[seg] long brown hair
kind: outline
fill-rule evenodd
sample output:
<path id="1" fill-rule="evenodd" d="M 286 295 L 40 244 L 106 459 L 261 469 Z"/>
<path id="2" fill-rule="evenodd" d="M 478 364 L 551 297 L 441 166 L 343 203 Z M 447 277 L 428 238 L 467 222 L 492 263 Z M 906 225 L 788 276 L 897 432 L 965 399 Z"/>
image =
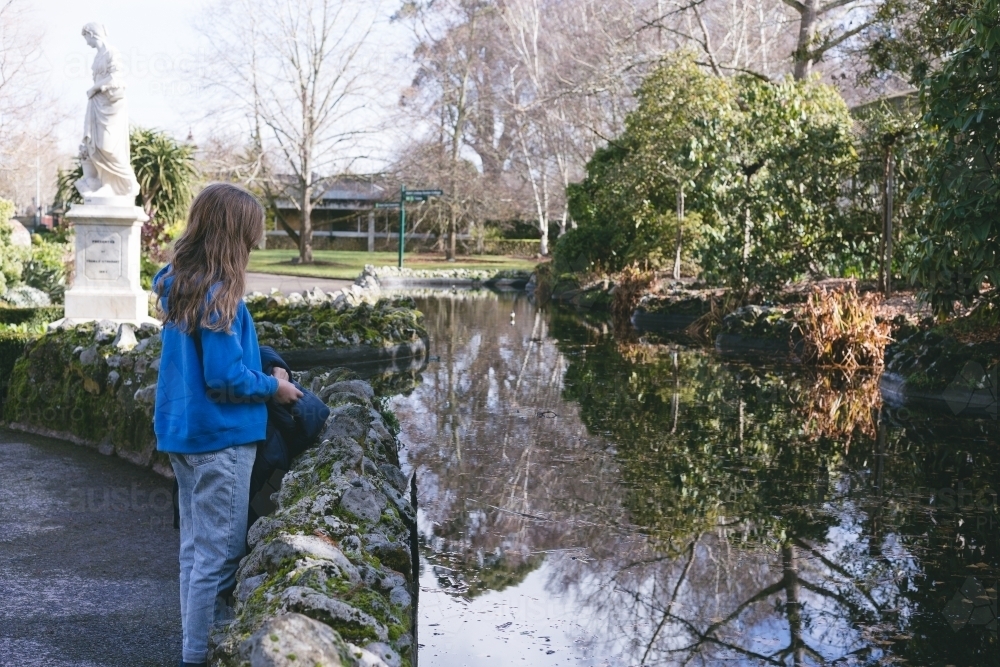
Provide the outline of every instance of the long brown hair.
<path id="1" fill-rule="evenodd" d="M 245 290 L 245 274 L 250 251 L 262 238 L 264 231 L 264 209 L 254 196 L 242 188 L 226 183 L 212 183 L 196 196 L 191 205 L 186 229 L 174 245 L 170 270 L 164 278 L 174 276 L 168 299 L 168 312 L 158 312 L 164 323 L 172 323 L 180 330 L 188 333 L 199 327 L 217 331 L 230 331 Z M 210 306 L 205 307 L 207 294 L 212 289 Z M 162 295 L 162 280 L 153 288 Z"/>

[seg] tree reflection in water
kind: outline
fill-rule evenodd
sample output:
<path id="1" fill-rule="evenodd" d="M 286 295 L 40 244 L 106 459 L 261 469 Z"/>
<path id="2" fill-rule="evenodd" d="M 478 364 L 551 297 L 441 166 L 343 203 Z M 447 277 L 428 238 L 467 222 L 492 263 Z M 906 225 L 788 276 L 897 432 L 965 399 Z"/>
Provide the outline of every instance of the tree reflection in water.
<path id="1" fill-rule="evenodd" d="M 608 659 L 610 664 L 888 664 L 1000 664 L 996 632 L 977 620 L 953 631 L 943 611 L 970 576 L 983 583 L 986 606 L 995 609 L 1000 524 L 995 489 L 1000 488 L 996 422 L 928 420 L 879 409 L 874 378 L 841 379 L 788 368 L 752 365 L 682 348 L 618 345 L 600 322 L 586 322 L 567 312 L 538 312 L 525 298 L 487 295 L 476 299 L 422 299 L 436 361 L 412 395 L 395 400 L 410 464 L 418 473 L 424 554 L 443 588 L 468 599 L 518 584 L 544 561 L 548 594 L 566 600 L 591 654 Z"/>

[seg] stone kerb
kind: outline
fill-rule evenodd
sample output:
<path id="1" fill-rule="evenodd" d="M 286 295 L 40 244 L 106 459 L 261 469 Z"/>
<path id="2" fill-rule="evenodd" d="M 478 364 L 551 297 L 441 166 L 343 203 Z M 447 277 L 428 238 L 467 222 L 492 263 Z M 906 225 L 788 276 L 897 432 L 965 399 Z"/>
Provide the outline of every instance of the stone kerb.
<path id="1" fill-rule="evenodd" d="M 301 456 L 284 479 L 276 498 L 278 510 L 254 524 L 249 533 L 250 554 L 243 560 L 237 574 L 237 619 L 214 638 L 210 664 L 223 666 L 270 665 L 288 667 L 305 664 L 393 667 L 413 664 L 415 588 L 412 551 L 415 517 L 407 479 L 399 468 L 398 441 L 379 409 L 370 385 L 341 370 L 305 372 L 298 378 L 331 406 L 332 414 L 321 436 L 321 444 Z"/>
<path id="2" fill-rule="evenodd" d="M 355 284 L 377 284 L 383 289 L 435 288 L 439 289 L 481 287 L 492 287 L 503 289 L 523 290 L 529 283 L 530 273 L 525 271 L 509 270 L 484 270 L 462 269 L 426 270 L 386 266 L 378 267 L 367 264 Z"/>

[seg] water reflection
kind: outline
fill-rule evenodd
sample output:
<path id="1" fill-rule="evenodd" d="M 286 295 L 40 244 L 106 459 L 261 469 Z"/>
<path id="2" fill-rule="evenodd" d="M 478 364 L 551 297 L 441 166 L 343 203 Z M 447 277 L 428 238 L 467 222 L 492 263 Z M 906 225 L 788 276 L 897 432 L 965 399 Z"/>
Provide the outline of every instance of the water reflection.
<path id="1" fill-rule="evenodd" d="M 413 393 L 395 400 L 410 465 L 418 471 L 424 556 L 421 637 L 423 664 L 657 664 L 913 664 L 1000 665 L 996 626 L 1000 473 L 997 422 L 939 421 L 881 410 L 873 378 L 846 379 L 732 362 L 701 351 L 617 343 L 601 322 L 586 322 L 564 311 L 539 312 L 523 297 L 487 294 L 420 299 L 435 356 Z"/>

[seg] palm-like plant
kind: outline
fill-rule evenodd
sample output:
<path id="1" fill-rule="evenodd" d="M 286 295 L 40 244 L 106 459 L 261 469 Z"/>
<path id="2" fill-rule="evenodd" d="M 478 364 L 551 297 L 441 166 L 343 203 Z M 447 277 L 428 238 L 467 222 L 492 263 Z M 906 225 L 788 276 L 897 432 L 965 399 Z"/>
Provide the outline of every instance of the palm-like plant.
<path id="1" fill-rule="evenodd" d="M 136 202 L 151 219 L 143 227 L 143 249 L 156 259 L 160 259 L 167 241 L 166 228 L 183 217 L 189 204 L 197 174 L 194 162 L 194 146 L 179 142 L 165 132 L 134 127 L 130 133 L 131 163 L 141 189 Z M 82 167 L 78 159 L 73 170 L 59 171 L 56 200 L 68 203 L 82 203 L 82 199 L 73 184 L 82 177 Z"/>

